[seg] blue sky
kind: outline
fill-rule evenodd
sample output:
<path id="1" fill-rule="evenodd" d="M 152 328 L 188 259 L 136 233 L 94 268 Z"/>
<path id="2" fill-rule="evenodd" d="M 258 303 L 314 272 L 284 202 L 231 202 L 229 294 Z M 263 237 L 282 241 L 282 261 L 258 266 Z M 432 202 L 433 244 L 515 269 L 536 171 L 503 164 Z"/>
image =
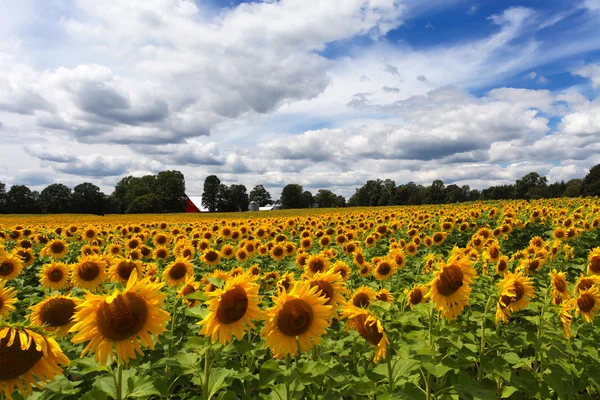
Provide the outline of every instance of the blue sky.
<path id="1" fill-rule="evenodd" d="M 368 179 L 393 179 L 399 184 L 411 181 L 428 185 L 435 179 L 478 188 L 510 182 L 533 170 L 555 181 L 580 177 L 599 161 L 600 102 L 597 98 L 600 87 L 600 0 L 559 1 L 387 0 L 284 0 L 263 2 L 170 0 L 122 0 L 104 6 L 93 0 L 0 0 L 0 103 L 0 182 L 28 185 L 39 190 L 52 181 L 72 185 L 91 180 L 108 193 L 123 176 L 148 174 L 167 169 L 180 169 L 187 177 L 189 194 L 199 196 L 205 176 L 216 173 L 225 183 L 264 184 L 277 197 L 285 183 L 300 183 L 313 192 L 325 187 L 347 197 Z"/>

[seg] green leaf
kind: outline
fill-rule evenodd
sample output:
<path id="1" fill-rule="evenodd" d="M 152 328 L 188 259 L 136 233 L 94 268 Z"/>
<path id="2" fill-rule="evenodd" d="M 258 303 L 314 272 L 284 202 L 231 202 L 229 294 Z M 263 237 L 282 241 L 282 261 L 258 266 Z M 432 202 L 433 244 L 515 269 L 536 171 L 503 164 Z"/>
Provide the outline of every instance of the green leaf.
<path id="1" fill-rule="evenodd" d="M 275 380 L 278 376 L 282 375 L 282 373 L 279 365 L 279 361 L 274 359 L 266 361 L 260 368 L 259 378 L 260 386 L 263 386 Z"/>
<path id="2" fill-rule="evenodd" d="M 208 300 L 209 300 L 209 298 L 205 293 L 198 291 L 194 292 L 193 292 L 185 296 L 186 299 L 190 299 L 197 300 L 204 302 Z"/>
<path id="3" fill-rule="evenodd" d="M 228 386 L 231 380 L 230 378 L 234 377 L 236 375 L 236 371 L 228 369 L 222 368 L 215 368 L 210 371 L 209 384 L 210 390 L 210 394 L 209 398 L 211 398 L 220 390 Z"/>
<path id="4" fill-rule="evenodd" d="M 434 364 L 427 362 L 428 363 L 423 363 L 423 367 L 430 373 L 437 378 L 441 378 L 445 375 L 450 371 L 453 369 L 449 367 L 442 364 Z"/>
<path id="5" fill-rule="evenodd" d="M 208 277 L 207 279 L 210 283 L 219 288 L 222 288 L 224 283 L 224 280 L 220 278 L 212 277 Z"/>
<path id="6" fill-rule="evenodd" d="M 105 376 L 97 378 L 93 383 L 92 388 L 103 393 L 109 397 L 116 398 L 116 389 L 114 380 L 112 376 Z"/>
<path id="7" fill-rule="evenodd" d="M 237 400 L 237 396 L 235 393 L 235 392 L 229 390 L 227 391 L 221 392 L 217 398 L 217 400 Z"/>
<path id="8" fill-rule="evenodd" d="M 127 381 L 127 398 L 138 398 L 142 399 L 151 397 L 152 396 L 159 396 L 162 394 L 156 388 L 153 383 L 153 379 L 148 376 L 131 376 Z"/>
<path id="9" fill-rule="evenodd" d="M 104 392 L 97 388 L 93 388 L 87 392 L 78 399 L 83 400 L 104 400 L 108 399 L 108 397 L 105 392 Z"/>
<path id="10" fill-rule="evenodd" d="M 209 310 L 206 307 L 200 305 L 190 308 L 186 308 L 185 314 L 199 319 L 203 319 L 209 314 Z"/>
<path id="11" fill-rule="evenodd" d="M 502 394 L 502 398 L 510 398 L 510 396 L 519 390 L 513 386 L 505 386 L 503 389 Z"/>

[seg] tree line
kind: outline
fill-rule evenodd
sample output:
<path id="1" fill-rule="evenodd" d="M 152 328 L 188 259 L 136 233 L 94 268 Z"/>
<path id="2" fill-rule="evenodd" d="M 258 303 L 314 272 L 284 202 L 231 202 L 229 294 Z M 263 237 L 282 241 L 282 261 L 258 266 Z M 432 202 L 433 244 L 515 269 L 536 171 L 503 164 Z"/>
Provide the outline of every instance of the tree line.
<path id="1" fill-rule="evenodd" d="M 212 212 L 248 211 L 250 202 L 256 202 L 262 207 L 278 203 L 285 209 L 320 207 L 325 208 L 356 206 L 374 206 L 440 204 L 485 200 L 535 199 L 563 197 L 600 196 L 600 164 L 592 167 L 584 178 L 547 184 L 547 178 L 535 172 L 528 173 L 513 184 L 493 186 L 482 190 L 472 189 L 467 185 L 459 186 L 454 184 L 446 185 L 440 180 L 435 180 L 429 187 L 411 182 L 399 185 L 392 180 L 370 180 L 357 189 L 347 202 L 344 197 L 322 188 L 315 195 L 298 184 L 288 184 L 283 188 L 279 200 L 274 201 L 263 185 L 257 185 L 249 193 L 243 184 L 224 185 L 216 175 L 210 175 L 205 179 L 201 205 Z M 183 212 L 187 199 L 184 175 L 180 171 L 170 170 L 141 177 L 126 176 L 118 182 L 112 194 L 106 195 L 95 185 L 89 182 L 81 183 L 72 189 L 60 183 L 51 184 L 40 192 L 33 191 L 24 185 L 14 185 L 7 190 L 6 185 L 0 181 L 0 213 L 29 214 L 34 213 L 83 213 L 98 214 Z"/>
<path id="2" fill-rule="evenodd" d="M 41 192 L 33 191 L 25 185 L 13 185 L 8 191 L 5 184 L 0 181 L 0 213 L 25 214 L 52 213 L 76 213 L 104 215 L 102 214 L 183 212 L 187 199 L 185 191 L 185 182 L 183 174 L 178 171 L 164 171 L 157 174 L 138 177 L 126 176 L 119 181 L 111 195 L 105 195 L 99 187 L 89 182 L 85 182 L 77 185 L 72 189 L 63 184 L 57 183 L 51 184 L 45 188 Z"/>

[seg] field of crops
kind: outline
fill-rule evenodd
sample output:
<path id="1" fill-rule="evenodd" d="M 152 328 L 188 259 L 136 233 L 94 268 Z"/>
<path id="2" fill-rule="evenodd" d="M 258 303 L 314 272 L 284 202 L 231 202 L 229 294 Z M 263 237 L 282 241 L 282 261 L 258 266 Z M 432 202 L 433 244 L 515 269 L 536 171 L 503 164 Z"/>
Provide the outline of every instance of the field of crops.
<path id="1" fill-rule="evenodd" d="M 594 315 L 600 306 L 600 204 L 596 198 L 408 207 L 291 211 L 235 214 L 189 214 L 92 217 L 74 215 L 0 216 L 0 398 L 63 399 L 368 399 L 526 399 L 597 399 L 600 395 L 600 337 Z"/>

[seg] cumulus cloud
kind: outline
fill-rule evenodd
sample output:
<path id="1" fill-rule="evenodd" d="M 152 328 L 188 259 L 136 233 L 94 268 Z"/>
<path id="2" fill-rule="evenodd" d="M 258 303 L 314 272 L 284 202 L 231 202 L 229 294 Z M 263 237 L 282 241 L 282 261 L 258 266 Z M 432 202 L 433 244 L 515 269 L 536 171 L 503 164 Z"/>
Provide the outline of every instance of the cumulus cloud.
<path id="1" fill-rule="evenodd" d="M 400 91 L 400 89 L 396 87 L 384 86 L 383 85 L 382 89 L 384 92 L 389 93 L 399 93 Z"/>
<path id="2" fill-rule="evenodd" d="M 590 79 L 594 88 L 600 88 L 600 64 L 597 65 L 593 64 L 588 64 L 584 66 L 573 71 L 574 74 Z"/>
<path id="3" fill-rule="evenodd" d="M 39 159 L 43 161 L 47 161 L 59 163 L 68 163 L 73 162 L 77 160 L 77 156 L 73 154 L 64 148 L 50 148 L 46 146 L 38 145 L 31 145 L 29 146 L 25 146 L 24 149 L 30 155 Z"/>

